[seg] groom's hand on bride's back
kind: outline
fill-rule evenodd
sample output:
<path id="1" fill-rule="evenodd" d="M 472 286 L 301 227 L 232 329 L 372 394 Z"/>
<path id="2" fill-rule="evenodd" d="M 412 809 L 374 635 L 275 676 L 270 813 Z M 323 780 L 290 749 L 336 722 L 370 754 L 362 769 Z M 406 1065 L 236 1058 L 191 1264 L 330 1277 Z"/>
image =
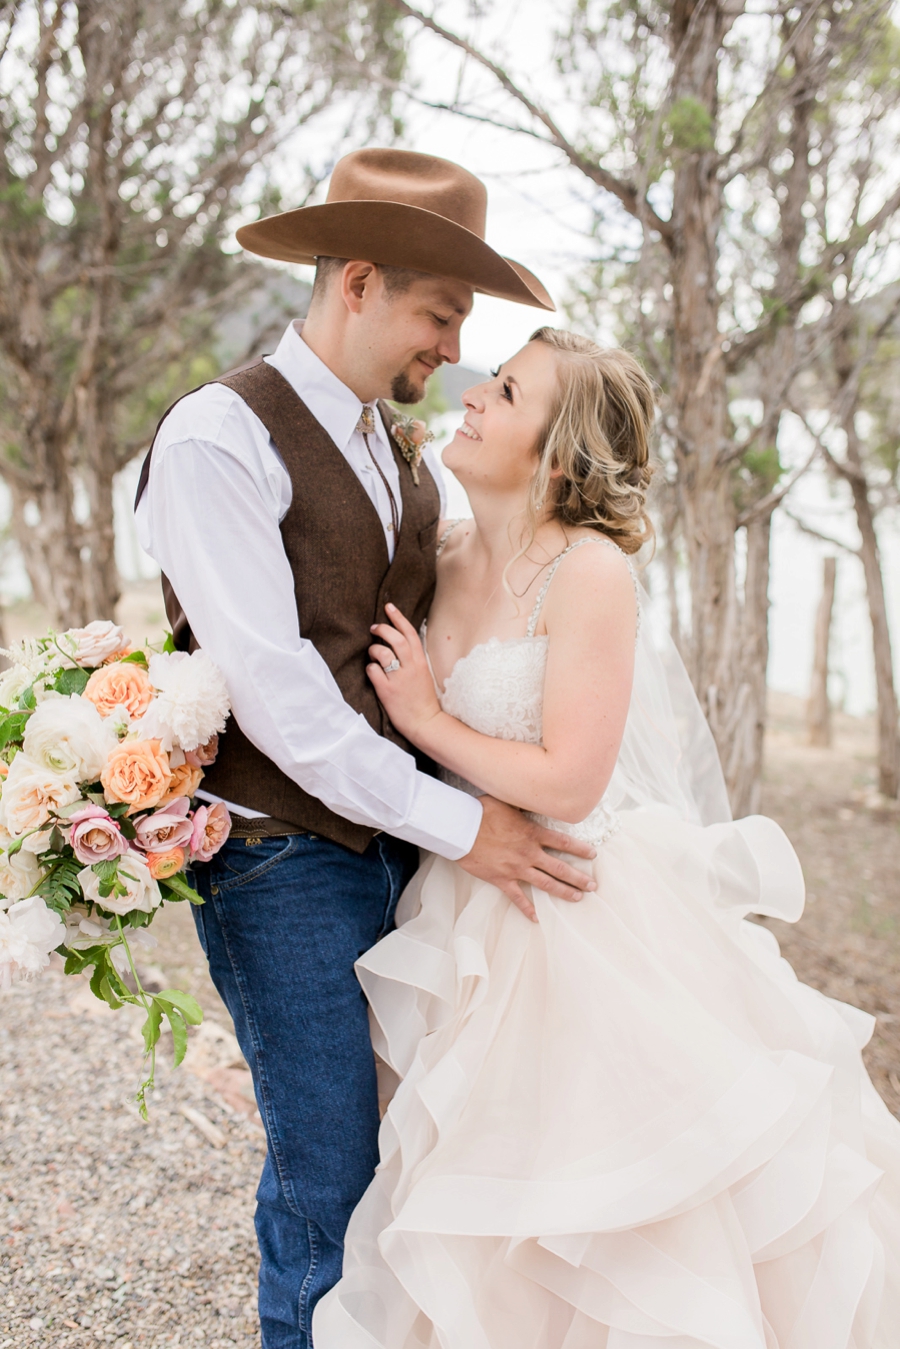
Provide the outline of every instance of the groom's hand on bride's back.
<path id="1" fill-rule="evenodd" d="M 497 886 L 531 921 L 538 921 L 533 906 L 522 885 L 530 884 L 556 897 L 571 901 L 579 900 L 585 891 L 596 890 L 596 884 L 592 877 L 548 850 L 552 849 L 585 859 L 593 859 L 597 853 L 591 845 L 561 832 L 545 828 L 528 819 L 522 812 L 489 796 L 481 797 L 484 812 L 482 824 L 471 851 L 457 863 L 470 873 Z"/>

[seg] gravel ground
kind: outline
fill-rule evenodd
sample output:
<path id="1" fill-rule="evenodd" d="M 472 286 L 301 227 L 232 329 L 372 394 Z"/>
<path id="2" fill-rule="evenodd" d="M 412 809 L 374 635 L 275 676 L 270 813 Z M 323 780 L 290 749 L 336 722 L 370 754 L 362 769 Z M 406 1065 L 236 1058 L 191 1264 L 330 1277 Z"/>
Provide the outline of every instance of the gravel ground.
<path id="1" fill-rule="evenodd" d="M 261 1128 L 249 1114 L 233 1108 L 198 1072 L 229 1071 L 222 1061 L 235 1058 L 233 1037 L 207 1032 L 192 1043 L 193 1071 L 161 1072 L 146 1126 L 130 1100 L 140 1069 L 139 1018 L 103 1009 L 83 983 L 50 969 L 41 982 L 14 988 L 3 1000 L 0 1045 L 0 1340 L 0 1347 L 117 1345 L 119 1349 L 203 1345 L 207 1349 L 242 1349 L 259 1343 L 255 1303 L 256 1254 L 252 1220 L 254 1187 L 265 1154 Z"/>
<path id="2" fill-rule="evenodd" d="M 51 969 L 40 983 L 15 988 L 0 1001 L 0 1347 L 115 1345 L 120 1349 L 154 1349 L 178 1345 L 228 1349 L 258 1344 L 255 1304 L 256 1251 L 252 1225 L 253 1197 L 265 1146 L 248 1076 L 226 1013 L 209 980 L 187 905 L 174 905 L 153 925 L 160 943 L 143 975 L 151 985 L 184 987 L 200 999 L 208 1020 L 193 1034 L 183 1070 L 160 1070 L 148 1125 L 140 1121 L 132 1098 L 140 1072 L 139 1018 L 101 1007 L 84 984 Z M 876 1085 L 896 1115 L 900 1108 L 900 813 L 884 809 L 872 791 L 871 725 L 838 717 L 835 749 L 810 751 L 803 745 L 799 703 L 773 696 L 764 808 L 787 828 L 804 864 L 809 890 L 808 909 L 797 926 L 771 923 L 801 979 L 877 1014 L 880 1022 L 866 1057 Z"/>

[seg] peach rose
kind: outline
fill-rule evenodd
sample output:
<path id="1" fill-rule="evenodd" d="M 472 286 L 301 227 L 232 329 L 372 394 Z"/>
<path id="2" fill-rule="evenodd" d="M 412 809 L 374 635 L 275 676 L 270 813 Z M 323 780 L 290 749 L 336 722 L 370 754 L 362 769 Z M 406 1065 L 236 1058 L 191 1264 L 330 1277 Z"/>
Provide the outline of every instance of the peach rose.
<path id="1" fill-rule="evenodd" d="M 124 706 L 132 718 L 140 718 L 147 709 L 154 695 L 147 673 L 142 667 L 133 663 L 115 662 L 95 670 L 88 680 L 82 696 L 92 702 L 103 717 L 109 716 L 116 707 Z"/>
<path id="2" fill-rule="evenodd" d="M 161 806 L 167 805 L 178 797 L 191 797 L 195 794 L 204 775 L 202 769 L 185 762 L 171 770 L 171 779 L 164 795 L 157 804 Z"/>
<path id="3" fill-rule="evenodd" d="M 151 877 L 156 880 L 165 880 L 181 870 L 185 861 L 185 850 L 179 846 L 165 852 L 148 854 L 146 860 Z"/>
<path id="4" fill-rule="evenodd" d="M 167 791 L 172 777 L 168 756 L 162 749 L 158 740 L 124 741 L 111 751 L 101 775 L 101 781 L 107 800 L 125 802 L 130 805 L 129 815 L 157 805 Z"/>
<path id="5" fill-rule="evenodd" d="M 195 811 L 193 819 L 193 833 L 191 841 L 191 854 L 194 861 L 208 862 L 223 845 L 229 836 L 231 829 L 231 818 L 226 806 L 221 801 L 209 806 L 203 805 Z"/>

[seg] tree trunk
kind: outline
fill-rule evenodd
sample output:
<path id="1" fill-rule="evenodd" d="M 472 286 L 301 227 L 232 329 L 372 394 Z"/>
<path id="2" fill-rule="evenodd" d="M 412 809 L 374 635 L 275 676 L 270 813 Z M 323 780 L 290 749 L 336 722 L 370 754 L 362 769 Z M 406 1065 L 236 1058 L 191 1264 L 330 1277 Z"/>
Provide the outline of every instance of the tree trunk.
<path id="1" fill-rule="evenodd" d="M 678 4 L 673 11 L 673 47 L 679 71 L 673 90 L 674 101 L 702 107 L 709 115 L 709 147 L 684 154 L 676 163 L 673 200 L 674 251 L 671 274 L 673 289 L 674 420 L 680 429 L 675 449 L 691 590 L 691 629 L 685 652 L 689 672 L 722 756 L 730 792 L 742 777 L 740 742 L 733 739 L 745 693 L 734 682 L 742 663 L 737 646 L 740 635 L 735 587 L 735 545 L 736 511 L 729 469 L 722 467 L 721 452 L 728 439 L 727 401 L 718 322 L 718 237 L 723 199 L 712 142 L 717 113 L 718 52 L 729 23 L 722 4 Z M 738 814 L 745 803 L 732 798 L 732 806 Z"/>
<path id="2" fill-rule="evenodd" d="M 12 526 L 31 584 L 35 599 L 47 609 L 51 624 L 58 630 L 81 625 L 89 620 L 84 599 L 81 552 L 81 532 L 72 510 L 72 494 L 67 479 L 62 482 L 49 480 L 34 492 L 12 487 Z"/>
<path id="3" fill-rule="evenodd" d="M 823 587 L 816 618 L 813 667 L 806 715 L 808 744 L 819 747 L 830 747 L 832 740 L 831 707 L 828 695 L 829 655 L 830 637 L 836 582 L 836 558 L 826 557 L 823 563 Z"/>
<path id="4" fill-rule="evenodd" d="M 115 555 L 113 480 L 111 472 L 90 466 L 85 474 L 90 516 L 82 527 L 82 550 L 83 602 L 88 618 L 113 619 L 120 594 L 119 578 Z"/>
<path id="5" fill-rule="evenodd" d="M 857 471 L 848 476 L 852 493 L 861 542 L 860 555 L 864 569 L 868 605 L 872 630 L 877 699 L 878 751 L 878 789 L 885 797 L 896 799 L 900 793 L 900 729 L 898 725 L 898 706 L 893 673 L 892 652 L 879 547 L 876 533 L 874 512 L 869 497 L 855 427 L 851 416 L 846 423 L 848 464 Z"/>
<path id="6" fill-rule="evenodd" d="M 767 623 L 769 602 L 768 596 L 771 517 L 767 515 L 749 524 L 746 530 L 747 555 L 743 597 L 732 601 L 728 632 L 729 648 L 736 665 L 723 692 L 716 690 L 716 706 L 719 717 L 717 738 L 734 817 L 757 813 L 760 804 L 766 707 L 766 678 L 769 648 Z"/>

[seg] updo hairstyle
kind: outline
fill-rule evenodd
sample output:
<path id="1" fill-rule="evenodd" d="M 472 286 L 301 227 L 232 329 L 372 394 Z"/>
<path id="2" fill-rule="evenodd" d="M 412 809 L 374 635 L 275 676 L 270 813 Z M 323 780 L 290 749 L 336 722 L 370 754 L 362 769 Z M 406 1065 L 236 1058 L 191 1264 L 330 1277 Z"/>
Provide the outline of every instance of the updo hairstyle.
<path id="1" fill-rule="evenodd" d="M 655 405 L 652 383 L 640 363 L 629 353 L 617 348 L 604 349 L 589 339 L 570 332 L 543 327 L 533 333 L 530 341 L 542 342 L 558 353 L 559 381 L 557 397 L 537 448 L 541 460 L 531 486 L 527 514 L 532 530 L 548 506 L 564 526 L 593 528 L 613 539 L 626 554 L 636 553 L 655 534 L 646 510 L 646 496 L 652 472 L 649 456 Z M 561 476 L 551 477 L 553 469 L 561 469 Z"/>

